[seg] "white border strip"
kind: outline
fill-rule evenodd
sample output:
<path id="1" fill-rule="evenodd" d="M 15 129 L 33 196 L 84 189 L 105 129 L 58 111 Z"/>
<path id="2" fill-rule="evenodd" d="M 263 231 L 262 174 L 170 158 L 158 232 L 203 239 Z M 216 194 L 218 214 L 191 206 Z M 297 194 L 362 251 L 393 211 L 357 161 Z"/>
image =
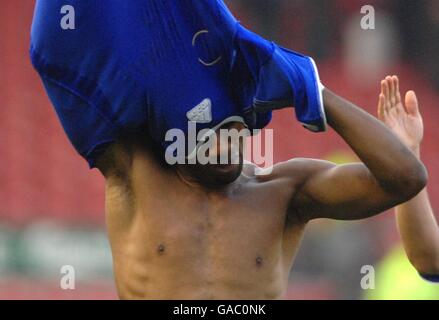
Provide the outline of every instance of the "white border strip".
<path id="1" fill-rule="evenodd" d="M 316 87 L 318 91 L 318 96 L 320 108 L 320 112 L 321 116 L 324 121 L 324 129 L 326 132 L 327 128 L 327 119 L 324 106 L 323 99 L 323 91 L 325 87 L 321 82 L 317 66 L 313 58 L 309 57 L 310 60 L 314 69 L 315 74 L 316 78 Z"/>

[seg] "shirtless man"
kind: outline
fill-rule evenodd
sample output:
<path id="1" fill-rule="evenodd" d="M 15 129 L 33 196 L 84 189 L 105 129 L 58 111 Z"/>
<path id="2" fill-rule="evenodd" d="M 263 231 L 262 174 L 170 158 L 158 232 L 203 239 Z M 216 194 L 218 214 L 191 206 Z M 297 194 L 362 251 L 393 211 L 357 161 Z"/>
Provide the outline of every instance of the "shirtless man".
<path id="1" fill-rule="evenodd" d="M 126 299 L 142 298 L 149 299 L 274 299 L 282 297 L 287 287 L 289 273 L 306 226 L 312 220 L 320 218 L 343 220 L 363 219 L 384 211 L 413 197 L 426 186 L 427 174 L 421 162 L 384 126 L 371 116 L 325 89 L 324 98 L 329 124 L 352 148 L 364 163 L 337 166 L 329 162 L 307 159 L 296 159 L 276 165 L 271 175 L 255 176 L 253 165 L 206 166 L 190 165 L 172 168 L 160 165 L 148 144 L 129 140 L 114 144 L 98 162 L 98 167 L 106 177 L 106 212 L 108 229 L 113 255 L 115 276 L 120 297 Z M 242 124 L 231 124 L 232 128 L 241 129 Z"/>
<path id="2" fill-rule="evenodd" d="M 106 219 L 114 263 L 114 272 L 119 296 L 123 299 L 282 299 L 287 287 L 289 273 L 306 226 L 311 221 L 319 218 L 354 220 L 370 217 L 411 199 L 427 185 L 427 174 L 423 164 L 387 127 L 370 115 L 321 86 L 314 63 L 311 59 L 280 47 L 259 37 L 240 26 L 220 0 L 187 0 L 183 2 L 171 0 L 120 1 L 87 1 L 75 3 L 78 20 L 73 31 L 60 28 L 58 18 L 63 1 L 59 0 L 38 1 L 36 6 L 32 35 L 31 55 L 33 64 L 40 74 L 67 134 L 78 152 L 105 175 Z M 233 148 L 239 151 L 239 164 L 184 164 L 169 166 L 163 162 L 163 148 L 158 147 L 166 130 L 186 124 L 189 118 L 216 129 L 243 130 L 245 125 L 262 129 L 269 121 L 267 110 L 294 105 L 299 120 L 317 131 L 323 129 L 325 120 L 350 146 L 363 162 L 340 166 L 320 160 L 298 159 L 278 164 L 268 174 L 256 175 L 256 166 L 243 162 L 243 146 L 239 140 L 218 140 L 209 157 L 220 157 Z M 194 110 L 187 109 L 202 100 Z"/>

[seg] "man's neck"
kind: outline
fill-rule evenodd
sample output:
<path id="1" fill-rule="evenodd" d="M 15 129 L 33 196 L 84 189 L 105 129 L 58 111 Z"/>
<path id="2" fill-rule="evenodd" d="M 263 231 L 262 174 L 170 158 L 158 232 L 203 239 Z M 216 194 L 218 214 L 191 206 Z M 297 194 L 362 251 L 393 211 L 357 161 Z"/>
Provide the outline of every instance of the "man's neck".
<path id="1" fill-rule="evenodd" d="M 185 185 L 191 188 L 207 195 L 210 197 L 212 196 L 227 197 L 235 192 L 241 185 L 244 177 L 242 174 L 233 182 L 229 184 L 219 185 L 208 185 L 200 182 L 191 176 L 183 172 L 177 168 L 175 171 L 179 180 Z"/>

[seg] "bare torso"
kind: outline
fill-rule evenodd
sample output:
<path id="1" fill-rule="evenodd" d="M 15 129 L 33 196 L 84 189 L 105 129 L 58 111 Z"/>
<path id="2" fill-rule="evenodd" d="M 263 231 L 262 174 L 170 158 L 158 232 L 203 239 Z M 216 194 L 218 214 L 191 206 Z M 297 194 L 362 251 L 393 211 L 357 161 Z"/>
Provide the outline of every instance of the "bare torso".
<path id="1" fill-rule="evenodd" d="M 150 150 L 154 150 L 137 134 L 139 141 L 128 140 L 112 145 L 98 161 L 98 167 L 106 178 L 106 211 L 108 231 L 113 255 L 115 276 L 120 298 L 169 299 L 271 299 L 282 298 L 287 286 L 287 278 L 307 222 L 316 219 L 357 220 L 370 217 L 411 199 L 424 189 L 428 180 L 425 166 L 386 127 L 353 105 L 325 89 L 323 93 L 329 124 L 353 149 L 364 163 L 355 163 L 338 166 L 324 161 L 308 159 L 299 159 L 276 165 L 271 175 L 255 176 L 253 165 L 246 165 L 245 170 L 237 180 L 220 191 L 212 191 L 191 184 L 181 177 L 181 172 L 161 165 Z M 203 173 L 197 167 L 197 174 Z"/>
<path id="2" fill-rule="evenodd" d="M 246 165 L 243 173 L 237 181 L 221 192 L 210 192 L 184 182 L 173 169 L 160 166 L 152 157 L 147 148 L 133 146 L 130 151 L 119 151 L 126 158 L 124 174 L 107 174 L 106 191 L 106 217 L 114 264 L 114 270 L 119 296 L 123 299 L 281 299 L 286 289 L 289 271 L 304 231 L 304 224 L 293 222 L 287 215 L 289 200 L 292 192 L 291 185 L 281 179 L 257 178 L 251 165 Z"/>

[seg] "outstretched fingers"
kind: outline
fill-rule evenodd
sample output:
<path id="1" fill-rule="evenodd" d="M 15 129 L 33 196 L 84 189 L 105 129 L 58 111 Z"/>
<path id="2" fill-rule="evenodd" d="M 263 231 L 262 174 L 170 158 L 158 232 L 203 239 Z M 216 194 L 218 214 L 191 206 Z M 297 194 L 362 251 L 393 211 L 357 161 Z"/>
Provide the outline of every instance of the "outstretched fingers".
<path id="1" fill-rule="evenodd" d="M 400 85 L 398 76 L 394 76 L 395 89 L 396 93 L 396 103 L 398 104 L 402 104 L 402 101 L 400 89 Z"/>
<path id="2" fill-rule="evenodd" d="M 383 93 L 382 92 L 379 96 L 378 111 L 378 116 L 381 121 L 384 121 L 386 117 L 386 110 L 385 112 L 386 101 L 385 97 Z"/>
<path id="3" fill-rule="evenodd" d="M 419 114 L 419 105 L 417 97 L 415 92 L 413 91 L 408 91 L 406 94 L 405 98 L 405 102 L 406 108 L 408 114 L 414 116 L 418 116 Z"/>

